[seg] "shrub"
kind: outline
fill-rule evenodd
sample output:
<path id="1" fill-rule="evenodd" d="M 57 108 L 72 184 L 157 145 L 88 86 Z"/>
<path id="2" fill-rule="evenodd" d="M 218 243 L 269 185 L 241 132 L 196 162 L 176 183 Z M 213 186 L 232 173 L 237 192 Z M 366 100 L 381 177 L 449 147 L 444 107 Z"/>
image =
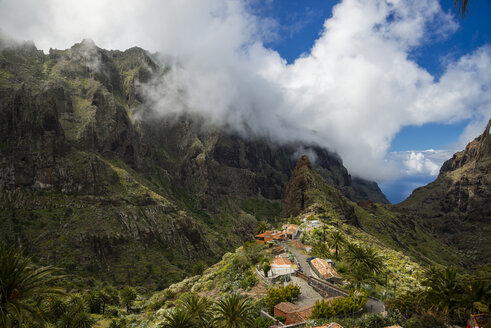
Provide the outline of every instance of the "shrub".
<path id="1" fill-rule="evenodd" d="M 201 261 L 200 261 L 194 265 L 192 272 L 192 276 L 201 275 L 202 275 L 205 270 L 206 270 L 207 266 L 205 262 Z"/>
<path id="2" fill-rule="evenodd" d="M 293 302 L 297 299 L 300 294 L 300 287 L 295 284 L 290 284 L 283 287 L 269 289 L 265 299 L 264 298 L 268 311 L 273 314 L 274 306 L 282 302 Z"/>
<path id="3" fill-rule="evenodd" d="M 258 280 L 254 273 L 250 271 L 246 271 L 243 276 L 243 278 L 240 284 L 241 288 L 245 290 L 247 290 L 253 287 L 257 284 Z"/>
<path id="4" fill-rule="evenodd" d="M 268 328 L 274 324 L 274 321 L 268 318 L 263 318 L 259 317 L 255 319 L 255 328 Z"/>
<path id="5" fill-rule="evenodd" d="M 320 301 L 316 301 L 311 317 L 312 319 L 328 318 L 334 316 L 342 316 L 347 315 L 353 312 L 353 311 L 357 311 L 366 304 L 367 299 L 366 295 L 361 295 L 356 298 L 356 305 L 354 302 L 354 298 L 351 292 L 350 296 L 336 299 L 330 303 L 323 300 Z"/>

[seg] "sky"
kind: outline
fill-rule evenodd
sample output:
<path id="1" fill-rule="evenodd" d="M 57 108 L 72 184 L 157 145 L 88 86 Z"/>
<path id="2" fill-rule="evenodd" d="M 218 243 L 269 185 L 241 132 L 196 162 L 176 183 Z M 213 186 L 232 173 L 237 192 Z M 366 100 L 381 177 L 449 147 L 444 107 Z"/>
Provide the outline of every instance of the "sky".
<path id="1" fill-rule="evenodd" d="M 491 13 L 491 0 L 470 1 L 470 13 L 464 19 L 458 18 L 452 0 L 341 0 L 105 0 L 0 0 L 0 35 L 4 39 L 33 40 L 37 47 L 47 52 L 51 48 L 66 49 L 85 38 L 90 38 L 101 48 L 123 50 L 137 45 L 151 51 L 162 64 L 171 68 L 168 73 L 142 86 L 149 106 L 162 115 L 197 113 L 206 117 L 211 124 L 225 125 L 246 136 L 267 136 L 277 143 L 296 141 L 318 144 L 338 153 L 351 174 L 377 181 L 392 203 L 396 203 L 408 196 L 413 189 L 434 180 L 441 164 L 482 132 L 491 115 Z"/>

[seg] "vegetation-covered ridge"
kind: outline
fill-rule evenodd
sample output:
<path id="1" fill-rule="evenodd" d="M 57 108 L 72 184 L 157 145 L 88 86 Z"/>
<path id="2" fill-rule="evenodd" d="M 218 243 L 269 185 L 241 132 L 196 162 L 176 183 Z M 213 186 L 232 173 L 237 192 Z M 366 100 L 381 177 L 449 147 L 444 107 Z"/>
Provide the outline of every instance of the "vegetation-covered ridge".
<path id="1" fill-rule="evenodd" d="M 117 284 L 136 284 L 154 288 L 162 288 L 190 274 L 196 260 L 202 260 L 209 264 L 217 261 L 225 251 L 233 249 L 252 237 L 258 220 L 273 222 L 281 217 L 284 189 L 294 165 L 292 158 L 300 146 L 317 154 L 324 179 L 354 199 L 370 198 L 387 201 L 376 184 L 351 178 L 338 157 L 324 149 L 311 145 L 276 145 L 265 138 L 244 138 L 224 129 L 206 124 L 203 118 L 187 116 L 175 117 L 162 117 L 155 114 L 145 97 L 144 86 L 155 78 L 169 73 L 169 68 L 158 63 L 151 54 L 139 48 L 132 48 L 125 51 L 108 51 L 98 48 L 91 40 L 85 40 L 66 50 L 51 49 L 47 55 L 28 43 L 0 49 L 0 239 L 20 245 L 42 263 L 61 265 L 70 271 L 93 275 Z"/>

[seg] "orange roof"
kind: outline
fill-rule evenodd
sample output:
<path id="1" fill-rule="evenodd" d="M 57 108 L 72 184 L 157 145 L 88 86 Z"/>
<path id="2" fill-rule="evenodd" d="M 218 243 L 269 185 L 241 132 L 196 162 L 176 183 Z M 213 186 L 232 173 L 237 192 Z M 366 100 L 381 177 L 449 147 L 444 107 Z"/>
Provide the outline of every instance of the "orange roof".
<path id="1" fill-rule="evenodd" d="M 255 236 L 257 238 L 263 238 L 269 236 L 275 232 L 273 231 L 266 231 L 262 233 Z"/>
<path id="2" fill-rule="evenodd" d="M 293 265 L 293 264 L 289 259 L 282 257 L 278 257 L 274 259 L 273 260 L 273 265 Z"/>
<path id="3" fill-rule="evenodd" d="M 326 325 L 318 326 L 313 327 L 315 328 L 343 328 L 342 326 L 335 322 L 331 322 L 333 323 L 330 323 Z"/>
<path id="4" fill-rule="evenodd" d="M 340 278 L 339 274 L 336 272 L 334 268 L 330 266 L 328 262 L 324 260 L 319 258 L 315 258 L 310 262 L 315 268 L 323 279 L 334 278 L 332 277 L 339 278 Z"/>
<path id="5" fill-rule="evenodd" d="M 291 313 L 296 311 L 300 308 L 298 306 L 292 303 L 288 302 L 282 302 L 274 306 L 274 308 L 285 313 Z"/>

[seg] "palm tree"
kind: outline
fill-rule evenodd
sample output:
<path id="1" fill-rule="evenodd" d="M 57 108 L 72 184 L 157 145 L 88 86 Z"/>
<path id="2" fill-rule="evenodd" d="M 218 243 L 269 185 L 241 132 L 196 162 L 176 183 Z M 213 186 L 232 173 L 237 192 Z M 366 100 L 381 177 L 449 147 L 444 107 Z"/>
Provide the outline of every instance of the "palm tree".
<path id="1" fill-rule="evenodd" d="M 218 327 L 225 328 L 239 328 L 252 327 L 254 324 L 255 315 L 254 308 L 250 299 L 241 297 L 237 292 L 224 297 L 216 302 L 214 308 L 215 315 L 212 322 Z"/>
<path id="2" fill-rule="evenodd" d="M 175 308 L 174 310 L 167 312 L 164 317 L 164 321 L 157 327 L 161 328 L 193 328 L 195 327 L 192 314 L 182 308 Z"/>
<path id="3" fill-rule="evenodd" d="M 127 314 L 130 310 L 132 304 L 136 298 L 137 296 L 136 290 L 131 287 L 127 286 L 121 290 L 120 293 L 120 299 L 121 305 L 127 306 L 126 307 Z"/>
<path id="4" fill-rule="evenodd" d="M 327 238 L 326 235 L 327 237 L 327 232 L 329 231 L 328 227 L 326 225 L 322 225 L 321 229 L 323 241 L 323 243 L 326 243 Z"/>
<path id="5" fill-rule="evenodd" d="M 255 234 L 260 234 L 268 230 L 269 229 L 269 225 L 268 223 L 264 221 L 260 221 L 256 227 L 255 232 L 257 233 Z"/>
<path id="6" fill-rule="evenodd" d="M 427 276 L 425 280 L 422 284 L 429 287 L 428 293 L 426 295 L 427 299 L 434 309 L 439 310 L 446 314 L 448 314 L 465 302 L 463 295 L 467 294 L 469 292 L 464 285 L 460 276 L 455 268 L 446 268 L 443 270 L 431 270 L 425 275 Z"/>
<path id="7" fill-rule="evenodd" d="M 201 298 L 200 296 L 195 293 L 193 293 L 185 296 L 180 300 L 180 304 L 188 314 L 190 314 L 197 323 L 198 327 L 207 327 L 211 318 L 211 307 L 212 303 L 205 297 Z"/>
<path id="8" fill-rule="evenodd" d="M 335 254 L 337 260 L 338 258 L 338 253 L 339 249 L 343 247 L 346 241 L 346 240 L 342 232 L 338 230 L 335 230 L 335 231 L 331 233 L 329 240 L 330 247 L 336 248 L 335 249 Z"/>
<path id="9" fill-rule="evenodd" d="M 454 2 L 454 6 L 455 6 L 457 10 L 457 14 L 461 14 L 463 19 L 464 18 L 467 11 L 468 1 L 469 0 L 455 0 Z"/>
<path id="10" fill-rule="evenodd" d="M 30 258 L 24 257 L 20 251 L 12 247 L 8 248 L 0 246 L 0 327 L 9 327 L 11 319 L 21 322 L 27 317 L 32 317 L 35 322 L 44 323 L 44 319 L 39 315 L 39 310 L 29 304 L 29 299 L 35 296 L 37 297 L 46 295 L 63 294 L 61 289 L 48 285 L 58 280 L 63 277 L 53 274 L 59 270 L 52 267 L 43 267 L 33 268 Z"/>
<path id="11" fill-rule="evenodd" d="M 384 262 L 383 258 L 379 255 L 377 251 L 371 247 L 368 246 L 364 247 L 357 244 L 351 243 L 346 246 L 346 258 L 348 262 L 352 268 L 362 268 L 371 273 L 376 274 L 382 272 L 384 267 Z"/>

